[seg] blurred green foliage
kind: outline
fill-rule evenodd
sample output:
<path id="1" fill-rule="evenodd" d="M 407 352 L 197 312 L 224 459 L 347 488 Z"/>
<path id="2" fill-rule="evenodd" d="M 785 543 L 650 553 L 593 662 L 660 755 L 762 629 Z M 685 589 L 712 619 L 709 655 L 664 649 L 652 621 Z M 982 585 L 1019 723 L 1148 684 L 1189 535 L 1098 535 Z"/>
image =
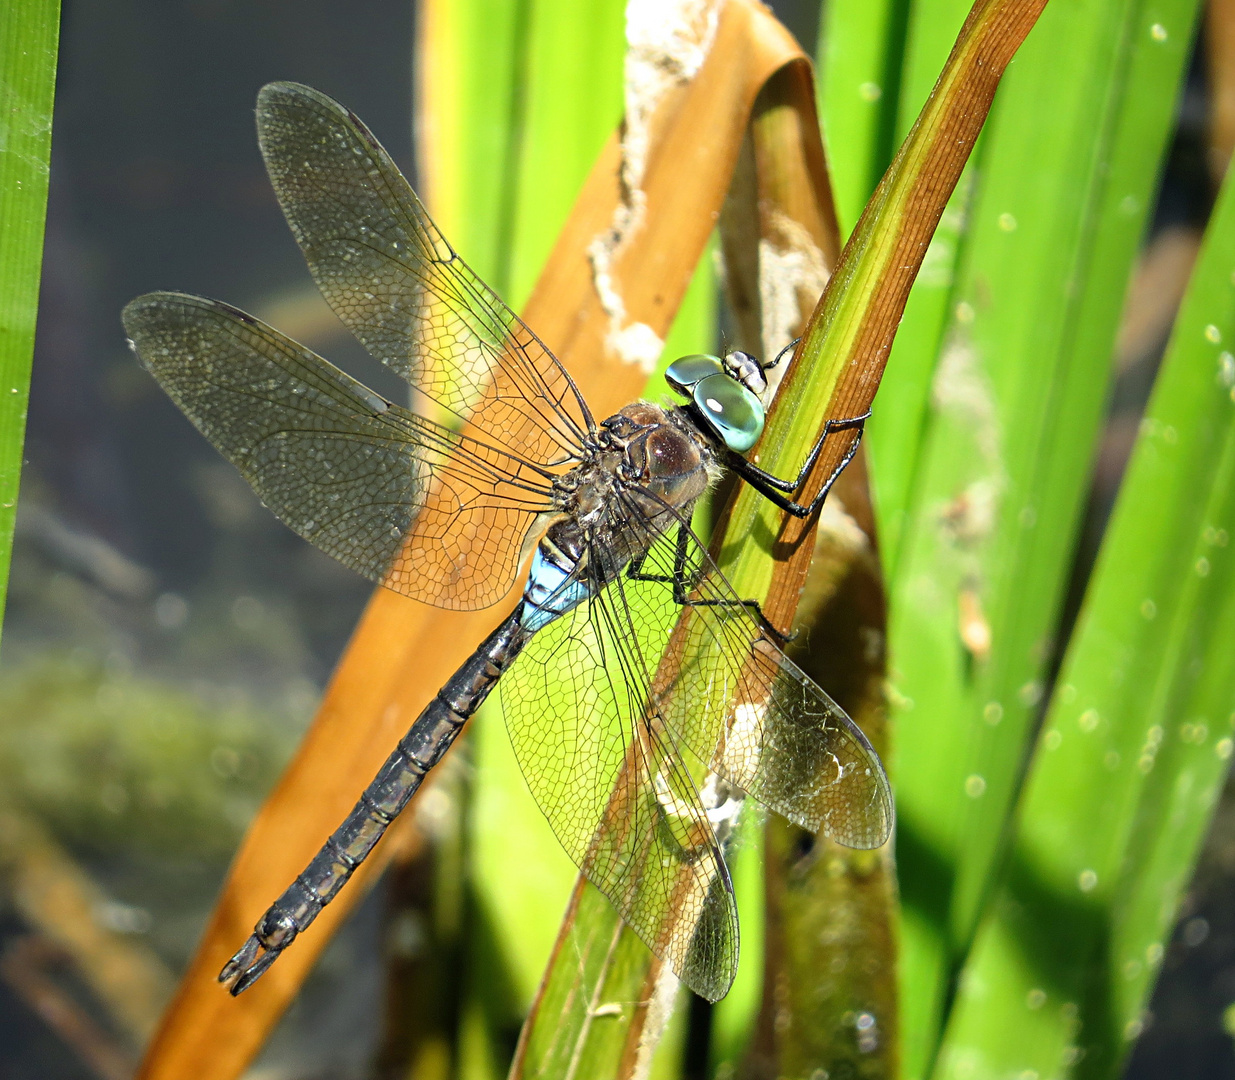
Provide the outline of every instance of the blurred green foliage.
<path id="1" fill-rule="evenodd" d="M 184 856 L 220 864 L 229 859 L 256 809 L 290 753 L 294 731 L 250 706 L 201 701 L 182 690 L 114 668 L 82 651 L 66 655 L 51 654 L 9 670 L 0 685 L 0 789 L 6 802 L 38 815 L 62 841 L 88 853 Z"/>

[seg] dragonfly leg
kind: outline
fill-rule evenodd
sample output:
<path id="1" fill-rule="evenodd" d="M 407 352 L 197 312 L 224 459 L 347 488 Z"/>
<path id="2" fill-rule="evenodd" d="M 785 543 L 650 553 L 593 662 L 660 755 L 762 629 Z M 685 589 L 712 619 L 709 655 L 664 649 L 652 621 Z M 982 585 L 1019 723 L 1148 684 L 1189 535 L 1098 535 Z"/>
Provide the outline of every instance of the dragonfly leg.
<path id="1" fill-rule="evenodd" d="M 686 527 L 679 525 L 674 557 L 673 575 L 649 574 L 642 572 L 646 556 L 642 555 L 632 560 L 627 568 L 627 576 L 633 580 L 657 582 L 673 585 L 673 600 L 681 606 L 694 607 L 725 607 L 744 606 L 754 614 L 763 628 L 782 644 L 793 641 L 797 636 L 797 631 L 782 632 L 767 619 L 759 602 L 753 599 L 744 599 L 736 601 L 725 599 L 691 599 L 687 593 L 697 584 L 697 576 L 688 572 L 687 565 L 689 534 Z"/>
<path id="2" fill-rule="evenodd" d="M 768 363 L 761 365 L 764 372 L 768 371 L 773 369 L 779 365 L 784 356 L 792 351 L 801 340 L 801 335 L 791 341 L 779 351 L 773 360 Z"/>
<path id="3" fill-rule="evenodd" d="M 646 554 L 639 555 L 628 564 L 627 575 L 630 579 L 635 580 L 672 584 L 674 601 L 679 605 L 691 606 L 687 592 L 696 585 L 695 575 L 688 574 L 686 565 L 688 553 L 689 536 L 684 526 L 679 525 L 675 547 L 673 573 L 669 575 L 644 573 L 643 568 L 646 558 Z"/>
<path id="4" fill-rule="evenodd" d="M 800 519 L 814 514 L 823 503 L 833 484 L 855 455 L 860 444 L 866 419 L 871 415 L 869 410 L 861 416 L 827 421 L 823 432 L 808 456 L 796 479 L 787 480 L 768 473 L 739 455 L 732 455 L 729 463 L 732 469 L 763 496 L 784 511 Z M 833 432 L 856 429 L 855 437 L 842 458 L 815 498 L 808 504 L 803 505 L 786 496 L 791 495 L 801 487 L 822 451 L 825 441 Z"/>

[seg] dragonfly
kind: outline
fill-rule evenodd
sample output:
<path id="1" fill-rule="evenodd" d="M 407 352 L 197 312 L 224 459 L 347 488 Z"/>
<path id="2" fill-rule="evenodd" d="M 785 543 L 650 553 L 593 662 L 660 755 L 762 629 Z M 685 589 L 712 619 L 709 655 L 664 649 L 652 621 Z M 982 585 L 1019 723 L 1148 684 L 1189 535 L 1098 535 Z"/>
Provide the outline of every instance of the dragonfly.
<path id="1" fill-rule="evenodd" d="M 737 971 L 739 932 L 732 886 L 719 839 L 720 819 L 701 799 L 701 786 L 718 783 L 848 847 L 877 848 L 890 836 L 895 812 L 885 768 L 858 726 L 782 651 L 784 640 L 754 602 L 739 597 L 690 526 L 693 508 L 727 467 L 786 512 L 802 517 L 814 513 L 861 438 L 863 417 L 829 422 L 796 479 L 766 474 L 746 457 L 763 431 L 767 365 L 742 352 L 680 357 L 668 367 L 669 402 L 635 401 L 598 423 L 564 365 L 449 246 L 385 150 L 362 122 L 330 97 L 300 84 L 280 82 L 262 88 L 256 109 L 260 148 L 281 206 L 323 297 L 365 348 L 406 380 L 437 412 L 391 402 L 257 318 L 222 302 L 173 292 L 146 293 L 126 306 L 122 320 L 136 355 L 193 424 L 236 466 L 268 508 L 299 535 L 381 586 L 448 610 L 486 609 L 510 593 L 530 555 L 530 571 L 515 606 L 424 708 L 336 832 L 268 910 L 218 978 L 235 995 L 252 984 L 334 898 L 496 685 L 517 760 L 532 794 L 564 849 L 637 935 L 696 993 L 714 1002 L 727 992 Z M 830 434 L 852 439 L 839 468 L 809 504 L 793 501 Z"/>

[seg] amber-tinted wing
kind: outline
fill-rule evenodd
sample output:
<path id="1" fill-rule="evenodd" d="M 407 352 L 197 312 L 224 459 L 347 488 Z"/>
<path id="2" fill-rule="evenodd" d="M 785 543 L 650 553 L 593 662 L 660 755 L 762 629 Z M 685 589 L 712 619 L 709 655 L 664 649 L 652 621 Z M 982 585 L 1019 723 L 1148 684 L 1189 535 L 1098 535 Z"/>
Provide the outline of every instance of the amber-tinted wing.
<path id="1" fill-rule="evenodd" d="M 176 404 L 247 479 L 263 502 L 289 527 L 354 570 L 398 592 L 445 608 L 470 609 L 491 605 L 509 590 L 516 574 L 523 541 L 537 515 L 551 509 L 550 476 L 512 452 L 466 438 L 387 401 L 318 356 L 249 315 L 220 302 L 174 293 L 149 293 L 125 308 L 124 325 L 137 353 Z"/>
<path id="2" fill-rule="evenodd" d="M 292 82 L 265 86 L 258 97 L 258 134 L 272 184 L 317 284 L 331 306 L 367 349 L 437 403 L 532 461 L 549 464 L 572 458 L 593 422 L 568 373 L 520 319 L 467 267 L 438 231 L 415 194 L 378 141 L 357 118 L 325 94 Z"/>

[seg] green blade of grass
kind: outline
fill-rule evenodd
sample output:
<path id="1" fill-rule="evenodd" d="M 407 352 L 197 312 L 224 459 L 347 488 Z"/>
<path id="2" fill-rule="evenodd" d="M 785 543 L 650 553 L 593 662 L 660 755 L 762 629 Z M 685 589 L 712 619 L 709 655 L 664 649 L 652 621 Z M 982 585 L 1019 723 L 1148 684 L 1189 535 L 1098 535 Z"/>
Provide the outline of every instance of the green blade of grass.
<path id="1" fill-rule="evenodd" d="M 1143 1009 L 1231 757 L 1235 674 L 1230 644 L 1235 628 L 1235 403 L 1235 362 L 1229 349 L 1235 337 L 1235 187 L 1228 182 L 1217 206 L 1139 437 L 1036 751 L 1022 802 L 1008 877 L 979 932 L 949 1026 L 938 1076 L 1041 1074 L 1100 1078 L 1115 1077 L 1143 1021 Z"/>
<path id="2" fill-rule="evenodd" d="M 934 401 L 912 514 L 893 583 L 893 674 L 902 696 L 898 744 L 899 849 L 904 910 L 902 992 L 914 1011 L 905 1013 L 906 1071 L 913 1077 L 928 1072 L 954 967 L 964 956 L 997 867 L 1051 648 L 1050 640 L 1066 580 L 1108 378 L 1110 353 L 1129 272 L 1167 139 L 1197 7 L 1191 0 L 1155 4 L 1097 1 L 1049 7 L 1009 78 L 989 128 L 951 326 L 933 387 Z"/>
<path id="3" fill-rule="evenodd" d="M 623 59 L 626 51 L 622 3 L 592 7 L 543 2 L 530 5 L 520 46 L 525 59 L 510 66 L 523 80 L 513 99 L 517 104 L 505 191 L 510 214 L 496 258 L 509 269 L 509 295 L 517 305 L 524 301 L 595 158 L 621 116 Z M 505 1069 L 497 1043 L 528 1007 L 548 957 L 577 873 L 530 795 L 509 744 L 497 699 L 480 714 L 472 736 L 477 780 L 471 814 L 472 873 L 477 910 L 492 933 L 473 959 L 485 1023 L 465 1022 L 463 1057 L 466 1076 L 492 1075 Z M 710 349 L 715 317 L 712 261 L 706 252 L 674 321 L 661 360 L 662 368 L 673 356 Z M 574 934 L 589 937 L 611 935 L 612 908 L 588 888 L 574 910 Z M 488 71 L 487 38 L 473 38 L 464 65 L 481 73 Z M 619 974 L 601 979 L 600 988 L 622 1001 L 637 996 L 638 988 L 612 984 L 631 968 L 619 964 Z M 498 969 L 505 974 L 514 1000 L 498 1000 L 483 990 Z M 595 1065 L 610 1058 L 612 1049 L 602 1037 L 599 1045 L 586 1044 L 582 1055 Z M 653 373 L 648 389 L 653 399 L 662 397 L 663 377 Z M 642 944 L 624 944 L 621 954 L 642 955 Z"/>
<path id="4" fill-rule="evenodd" d="M 525 302 L 592 165 L 621 118 L 623 106 L 623 63 L 626 47 L 623 3 L 619 0 L 578 6 L 562 0 L 538 0 L 533 4 L 521 92 L 523 107 L 517 126 L 518 147 L 513 175 L 505 178 L 517 188 L 509 224 L 510 294 L 518 306 Z M 476 57 L 477 66 L 484 67 L 484 37 L 472 44 L 482 54 Z"/>
<path id="5" fill-rule="evenodd" d="M 862 217 L 808 329 L 800 353 L 800 364 L 790 371 L 777 402 L 792 401 L 794 410 L 774 410 L 760 450 L 759 465 L 779 475 L 791 474 L 817 433 L 819 414 L 841 417 L 860 414 L 870 404 L 912 283 L 928 243 L 980 129 L 1003 70 L 1041 11 L 1041 4 L 976 3 L 929 101 Z M 774 623 L 785 624 L 800 593 L 809 530 L 781 521 L 750 492 L 741 493 L 730 515 L 727 535 L 740 539 L 723 551 L 722 563 L 740 595 L 767 597 L 765 610 Z M 828 1054 L 833 1065 L 845 1058 L 845 1046 L 839 1038 L 821 1046 L 804 1026 L 799 1045 L 786 1048 L 786 1062 L 800 1069 L 799 1052 Z M 773 568 L 768 553 L 774 546 L 791 555 Z M 871 1008 L 895 995 L 871 993 Z M 891 969 L 883 968 L 885 980 L 895 978 Z M 895 1050 L 880 1061 L 895 1061 Z M 828 475 L 826 461 L 816 472 Z"/>
<path id="6" fill-rule="evenodd" d="M 769 449 L 761 463 L 785 473 L 787 461 L 797 461 L 822 425 L 821 415 L 830 402 L 837 417 L 860 411 L 873 394 L 923 250 L 973 144 L 1005 66 L 1040 12 L 1042 4 L 1021 0 L 978 3 L 925 112 L 856 231 L 855 238 L 816 313 L 802 350 L 809 362 L 789 373 L 785 395 L 795 407 L 774 413 L 764 445 Z M 795 602 L 792 579 L 803 572 L 809 551 L 800 546 L 790 563 L 770 574 L 767 544 L 729 544 L 724 564 L 737 568 L 739 595 L 769 597 L 769 615 L 784 622 Z M 728 519 L 728 536 L 771 538 L 775 530 L 740 498 Z M 544 1045 L 551 1028 L 541 1022 L 525 1036 L 524 1048 Z M 552 1017 L 542 996 L 539 1010 L 542 1020 Z M 790 528 L 796 539 L 810 535 L 808 529 Z M 525 1054 L 520 1063 L 525 1072 L 530 1065 Z M 577 953 L 566 958 L 573 967 Z"/>
<path id="7" fill-rule="evenodd" d="M 898 914 L 892 845 L 873 851 L 847 849 L 824 837 L 812 837 L 776 815 L 768 815 L 765 884 L 767 913 L 764 987 L 776 989 L 766 995 L 747 1060 L 777 1076 L 831 1075 L 893 1078 L 899 1075 L 899 1012 L 895 977 Z M 800 625 L 811 628 L 789 648 L 792 658 L 847 711 L 884 758 L 888 748 L 885 652 L 886 602 L 877 552 L 870 540 L 870 512 L 862 497 L 862 477 L 857 469 L 840 477 L 821 520 L 807 587 L 799 612 Z"/>
<path id="8" fill-rule="evenodd" d="M 973 190 L 973 164 L 964 171 L 934 234 L 906 306 L 902 324 L 888 362 L 889 374 L 882 383 L 878 406 L 867 427 L 873 497 L 878 515 L 880 555 L 889 581 L 894 578 L 900 547 L 900 537 L 909 509 L 929 405 L 931 380 L 947 323 L 964 225 Z M 919 0 L 909 12 L 895 129 L 898 138 L 904 138 L 925 101 L 969 8 L 963 0 Z M 980 158 L 982 142 L 980 138 L 973 155 Z"/>
<path id="9" fill-rule="evenodd" d="M 6 592 L 21 466 L 30 373 L 37 313 L 49 173 L 52 117 L 59 25 L 59 4 L 54 0 L 32 0 L 28 3 L 7 5 L 0 19 L 0 274 L 0 526 L 0 616 Z"/>
<path id="10" fill-rule="evenodd" d="M 674 1069 L 676 1049 L 661 1038 L 667 1016 L 680 996 L 676 978 L 621 924 L 610 905 L 581 882 L 521 1041 L 512 1075 L 564 1075 L 617 1076 L 642 1075 L 645 1067 Z M 767 81 L 755 104 L 751 142 L 764 168 L 759 196 L 746 208 L 745 232 L 757 247 L 766 238 L 774 256 L 788 237 L 805 236 L 817 253 L 834 256 L 838 246 L 830 221 L 831 209 L 820 202 L 826 191 L 809 77 L 792 42 L 759 5 L 729 4 L 707 63 L 712 70 L 734 72 L 734 84 L 724 88 L 727 104 L 713 94 L 708 114 L 745 115 L 756 89 Z M 653 151 L 652 157 L 699 163 L 698 123 L 682 129 L 671 119 L 666 121 L 677 142 Z M 757 1005 L 758 963 L 743 980 L 741 1008 L 725 1020 L 736 1047 Z M 733 140 L 723 157 L 712 151 L 707 162 L 716 171 L 716 210 L 739 151 L 740 129 L 727 133 Z M 795 292 L 784 297 L 809 307 L 815 296 L 802 298 Z M 778 150 L 763 157 L 758 148 L 773 143 Z M 765 237 L 760 226 L 774 222 L 775 230 Z M 761 43 L 752 53 L 751 40 Z M 665 397 L 657 386 L 652 395 Z M 672 341 L 665 355 L 673 355 Z"/>
<path id="11" fill-rule="evenodd" d="M 647 1074 L 647 1068 L 659 1065 L 669 1075 L 677 1075 L 672 1056 L 678 1045 L 657 1047 L 668 1017 L 682 991 L 669 969 L 653 962 L 645 945 L 626 928 L 609 901 L 581 877 L 570 901 L 557 946 L 550 960 L 533 1012 L 548 1021 L 525 1026 L 510 1076 L 605 1078 Z"/>
<path id="12" fill-rule="evenodd" d="M 766 885 L 765 874 L 766 842 L 760 829 L 747 818 L 742 821 L 742 843 L 725 856 L 731 875 L 740 921 L 742 958 L 734 984 L 728 995 L 712 1007 L 709 1043 L 709 1067 L 712 1077 L 736 1072 L 750 1044 L 763 997 L 766 938 Z"/>
<path id="13" fill-rule="evenodd" d="M 1042 10 L 1045 0 L 977 0 L 926 105 L 862 215 L 817 306 L 775 401 L 754 460 L 774 475 L 793 475 L 827 420 L 858 416 L 870 409 L 912 285 L 928 245 L 984 121 L 1005 68 Z M 764 610 L 775 626 L 791 623 L 810 559 L 813 522 L 788 519 L 754 490 L 742 488 L 723 527 L 733 540 L 720 546 L 720 563 L 740 596 L 765 597 Z M 850 440 L 828 440 L 809 478 L 794 498 L 808 501 L 840 462 Z M 770 555 L 774 546 L 783 554 L 779 560 Z"/>
<path id="14" fill-rule="evenodd" d="M 622 113 L 623 5 L 617 1 L 582 7 L 554 0 L 467 0 L 421 6 L 418 135 L 428 198 L 443 230 L 473 267 L 515 309 L 522 308 L 591 167 Z M 458 1030 L 443 1034 L 454 1042 L 458 1075 L 478 1078 L 504 1075 L 510 1038 L 528 1007 L 577 873 L 530 796 L 513 755 L 496 698 L 479 712 L 468 737 L 473 769 L 467 797 L 465 874 L 467 966 Z"/>
<path id="15" fill-rule="evenodd" d="M 910 0 L 906 18 L 896 112 L 893 127 L 895 137 L 898 142 L 907 136 L 915 120 L 924 107 L 941 69 L 969 11 L 970 5 L 963 0 Z"/>
<path id="16" fill-rule="evenodd" d="M 741 922 L 742 960 L 734 986 L 711 1014 L 711 1068 L 724 1074 L 751 1069 L 787 1076 L 851 1069 L 861 1056 L 864 1070 L 880 1067 L 891 1076 L 897 1051 L 894 970 L 895 948 L 890 931 L 895 925 L 890 852 L 849 852 L 823 839 L 812 845 L 800 830 L 774 815 L 768 815 L 762 852 L 746 842 L 728 855 Z M 860 469 L 842 475 L 815 544 L 815 554 L 798 618 L 811 629 L 790 654 L 821 685 L 826 685 L 882 752 L 885 677 L 882 652 L 865 646 L 885 637 L 883 589 L 870 537 L 870 514 Z M 796 128 L 787 79 L 777 77 L 761 93 L 751 125 L 750 154 L 741 160 L 722 222 L 722 248 L 726 256 L 725 282 L 739 323 L 738 346 L 774 356 L 792 331 L 765 298 L 775 288 L 793 284 L 802 317 L 813 300 L 805 272 L 783 281 L 761 251 L 786 239 L 769 207 L 799 205 L 810 182 L 800 171 L 802 135 Z M 750 232 L 759 224 L 774 226 L 757 239 Z M 836 247 L 825 251 L 823 265 L 835 263 Z M 820 238 L 838 247 L 837 229 Z M 815 260 L 799 257 L 798 265 L 811 266 Z M 866 1025 L 877 1016 L 877 1033 Z"/>
<path id="17" fill-rule="evenodd" d="M 505 298 L 511 287 L 512 240 L 517 203 L 522 189 L 519 168 L 527 108 L 527 83 L 536 74 L 530 71 L 535 0 L 468 0 L 455 4 L 425 3 L 418 11 L 416 79 L 416 133 L 420 186 L 437 223 L 481 277 Z"/>

